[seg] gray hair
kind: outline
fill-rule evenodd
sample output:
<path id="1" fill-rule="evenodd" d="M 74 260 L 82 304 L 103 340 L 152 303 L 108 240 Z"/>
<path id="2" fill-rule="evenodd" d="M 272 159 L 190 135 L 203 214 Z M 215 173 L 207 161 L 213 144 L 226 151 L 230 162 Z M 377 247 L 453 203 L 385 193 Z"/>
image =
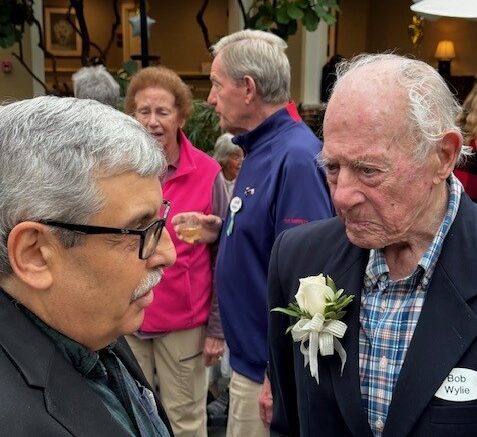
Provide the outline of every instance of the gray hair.
<path id="1" fill-rule="evenodd" d="M 359 55 L 349 61 L 344 61 L 337 65 L 337 78 L 333 91 L 339 87 L 342 82 L 348 75 L 361 68 L 376 63 L 383 65 L 386 71 L 394 76 L 394 82 L 398 84 L 406 91 L 408 98 L 408 104 L 409 138 L 413 138 L 415 143 L 414 157 L 422 163 L 436 144 L 449 130 L 460 132 L 456 119 L 461 110 L 460 106 L 440 74 L 432 67 L 424 62 L 388 53 L 384 54 L 365 54 Z M 471 153 L 471 149 L 463 145 L 458 159 L 458 163 Z"/>
<path id="2" fill-rule="evenodd" d="M 11 273 L 7 250 L 7 241 L 9 233 L 18 223 L 43 219 L 73 223 L 86 224 L 91 216 L 101 211 L 104 206 L 104 197 L 97 186 L 97 179 L 135 171 L 140 176 L 160 175 L 166 168 L 166 159 L 156 142 L 136 120 L 119 111 L 94 101 L 48 96 L 21 101 L 0 107 L 0 201 L 0 277 Z M 66 248 L 76 244 L 71 232 L 59 231 Z"/>
<path id="3" fill-rule="evenodd" d="M 232 142 L 233 135 L 229 133 L 224 133 L 217 139 L 214 148 L 214 152 L 213 156 L 215 160 L 216 160 L 222 165 L 224 165 L 231 154 L 236 153 L 241 151 L 240 147 Z"/>
<path id="4" fill-rule="evenodd" d="M 106 69 L 103 65 L 96 65 L 98 66 L 84 67 L 82 68 L 72 75 L 72 79 L 74 88 L 74 93 L 75 97 L 85 99 L 89 98 L 111 106 L 116 108 L 118 104 L 120 96 L 120 88 L 118 83 Z"/>
<path id="5" fill-rule="evenodd" d="M 290 92 L 290 64 L 285 52 L 287 46 L 286 42 L 276 35 L 262 31 L 246 29 L 224 37 L 210 48 L 214 57 L 220 53 L 225 73 L 236 83 L 240 82 L 247 74 L 254 79 L 259 94 L 265 103 L 282 103 L 289 100 Z"/>

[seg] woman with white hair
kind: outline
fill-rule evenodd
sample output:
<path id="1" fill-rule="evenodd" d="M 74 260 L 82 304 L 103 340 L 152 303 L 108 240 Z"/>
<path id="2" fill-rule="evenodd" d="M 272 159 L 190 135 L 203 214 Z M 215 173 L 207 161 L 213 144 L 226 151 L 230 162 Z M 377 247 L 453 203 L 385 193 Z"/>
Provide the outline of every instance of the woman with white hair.
<path id="1" fill-rule="evenodd" d="M 96 100 L 104 104 L 117 108 L 120 97 L 120 88 L 118 83 L 103 65 L 95 65 L 97 66 L 84 67 L 82 68 L 72 75 L 72 79 L 74 87 L 74 97 L 82 99 L 91 99 Z"/>
<path id="2" fill-rule="evenodd" d="M 215 144 L 213 157 L 218 161 L 221 166 L 229 202 L 232 197 L 233 189 L 244 158 L 244 153 L 241 147 L 232 142 L 233 135 L 229 133 L 223 133 L 217 140 Z"/>

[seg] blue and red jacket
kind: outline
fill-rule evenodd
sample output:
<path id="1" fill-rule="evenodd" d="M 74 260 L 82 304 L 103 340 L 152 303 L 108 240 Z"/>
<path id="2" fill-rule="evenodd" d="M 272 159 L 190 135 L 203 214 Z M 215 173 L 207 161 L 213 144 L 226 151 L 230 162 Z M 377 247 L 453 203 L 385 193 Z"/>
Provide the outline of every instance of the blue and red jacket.
<path id="1" fill-rule="evenodd" d="M 273 243 L 280 232 L 291 227 L 314 220 L 332 217 L 334 213 L 324 175 L 316 162 L 323 145 L 299 116 L 293 103 L 268 118 L 252 131 L 234 138 L 233 142 L 241 146 L 245 152 L 245 159 L 235 185 L 233 197 L 239 197 L 242 202 L 241 209 L 234 215 L 232 233 L 228 236 L 226 231 L 230 224 L 231 215 L 229 210 L 222 230 L 215 274 L 223 330 L 230 350 L 230 363 L 233 370 L 258 383 L 263 381 L 268 358 L 267 345 L 267 276 L 269 259 Z"/>

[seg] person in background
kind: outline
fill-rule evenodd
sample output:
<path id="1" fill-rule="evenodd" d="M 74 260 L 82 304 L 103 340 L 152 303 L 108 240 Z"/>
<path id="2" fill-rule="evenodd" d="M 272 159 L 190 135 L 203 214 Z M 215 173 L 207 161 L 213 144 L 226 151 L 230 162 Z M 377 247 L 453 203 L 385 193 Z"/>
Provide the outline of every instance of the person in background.
<path id="1" fill-rule="evenodd" d="M 225 343 L 224 354 L 220 363 L 211 369 L 209 381 L 209 390 L 215 393 L 215 399 L 207 405 L 207 410 L 209 421 L 219 420 L 226 417 L 228 411 L 229 401 L 229 397 L 228 382 L 230 378 L 230 373 L 229 349 Z M 227 195 L 227 205 L 230 202 L 235 184 L 238 175 L 244 158 L 244 154 L 242 148 L 232 142 L 233 135 L 229 133 L 224 133 L 216 140 L 213 157 L 218 161 L 222 168 L 222 175 L 224 179 Z M 228 387 L 220 387 L 225 383 Z M 223 218 L 226 214 L 226 209 L 222 216 Z"/>
<path id="2" fill-rule="evenodd" d="M 233 141 L 244 149 L 246 156 L 237 179 L 228 214 L 222 226 L 222 218 L 211 215 L 197 215 L 203 226 L 203 241 L 216 241 L 221 230 L 215 276 L 222 322 L 227 343 L 230 349 L 230 362 L 232 369 L 227 436 L 254 437 L 268 436 L 268 428 L 271 418 L 272 399 L 266 372 L 268 358 L 267 343 L 267 313 L 266 294 L 267 268 L 272 245 L 278 234 L 284 230 L 309 221 L 331 217 L 333 212 L 324 176 L 315 161 L 323 145 L 298 115 L 295 104 L 290 101 L 290 65 L 285 52 L 286 44 L 280 37 L 262 31 L 244 30 L 222 38 L 212 49 L 214 57 L 210 75 L 212 86 L 208 99 L 219 116 L 221 128 L 235 136 Z"/>
<path id="3" fill-rule="evenodd" d="M 477 152 L 477 83 L 464 101 L 462 111 L 458 117 L 458 123 L 463 132 L 464 138 L 464 144 L 470 147 L 474 153 L 473 155 L 468 157 L 463 164 L 458 166 L 454 171 L 454 173 L 463 185 L 466 192 L 474 202 L 477 202 L 477 154 L 474 152 Z"/>
<path id="4" fill-rule="evenodd" d="M 209 244 L 188 245 L 172 232 L 172 239 L 177 251 L 177 260 L 154 291 L 154 301 L 146 311 L 144 322 L 136 334 L 127 338 L 150 383 L 156 370 L 159 386 L 160 396 L 177 437 L 207 436 L 206 413 L 207 389 L 206 366 L 215 365 L 224 353 L 224 340 L 216 300 L 212 300 L 212 262 Z M 226 197 L 219 164 L 212 158 L 192 145 L 182 130 L 192 109 L 192 98 L 190 90 L 174 71 L 163 67 L 148 67 L 135 74 L 130 82 L 125 100 L 125 110 L 142 124 L 165 152 L 168 169 L 162 180 L 164 196 L 172 201 L 171 216 L 184 211 L 194 210 L 206 214 L 220 214 L 224 207 L 222 203 Z M 166 224 L 167 229 L 173 230 L 169 220 Z"/>
<path id="5" fill-rule="evenodd" d="M 91 99 L 96 100 L 104 104 L 117 108 L 120 96 L 120 88 L 118 83 L 106 69 L 103 65 L 96 65 L 98 66 L 84 67 L 82 68 L 72 75 L 72 79 L 74 88 L 74 96 L 83 99 Z"/>
<path id="6" fill-rule="evenodd" d="M 321 89 L 321 101 L 327 103 L 336 80 L 336 68 L 338 64 L 344 60 L 344 57 L 338 54 L 334 54 L 322 68 Z"/>
<path id="7" fill-rule="evenodd" d="M 121 112 L 94 101 L 49 96 L 26 100 L 0 107 L 0 292 L 0 425 L 2 435 L 17 437 L 43 436 L 170 437 L 172 431 L 159 399 L 155 397 L 123 336 L 137 330 L 153 297 L 151 288 L 161 280 L 163 269 L 174 262 L 175 251 L 165 225 L 170 203 L 163 199 L 158 176 L 167 168 L 164 155 L 140 124 Z"/>
<path id="8" fill-rule="evenodd" d="M 231 200 L 234 186 L 244 158 L 244 153 L 241 147 L 232 142 L 233 135 L 229 133 L 224 133 L 216 140 L 213 157 L 218 161 L 222 168 L 222 172 L 225 182 L 228 200 L 227 204 Z"/>
<path id="9" fill-rule="evenodd" d="M 477 271 L 474 266 L 477 243 L 477 207 L 462 191 L 462 187 L 452 172 L 457 161 L 470 151 L 462 146 L 462 136 L 455 121 L 460 108 L 443 79 L 433 67 L 421 61 L 390 54 L 361 55 L 338 68 L 338 78 L 325 113 L 322 159 L 338 218 L 309 224 L 283 233 L 275 243 L 269 266 L 269 310 L 295 302 L 299 283 L 307 283 L 299 299 L 303 308 L 309 308 L 314 321 L 308 333 L 319 337 L 319 353 L 305 338 L 299 325 L 296 332 L 306 345 L 294 341 L 286 329 L 298 319 L 278 312 L 269 312 L 270 368 L 274 401 L 274 411 L 271 429 L 276 435 L 309 437 L 454 436 L 477 435 L 476 411 L 477 407 Z M 338 323 L 321 325 L 324 296 L 330 296 L 330 289 L 312 277 L 320 274 L 330 277 L 344 294 L 354 296 Z M 312 359 L 317 359 L 316 374 L 312 375 Z M 321 349 L 327 343 L 331 345 L 330 355 Z"/>

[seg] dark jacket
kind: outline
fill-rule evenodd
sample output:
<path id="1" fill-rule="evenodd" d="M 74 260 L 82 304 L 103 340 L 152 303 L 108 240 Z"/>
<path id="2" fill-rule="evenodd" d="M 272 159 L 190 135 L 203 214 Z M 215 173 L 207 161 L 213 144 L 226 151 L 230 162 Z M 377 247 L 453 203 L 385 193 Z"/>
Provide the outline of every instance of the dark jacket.
<path id="1" fill-rule="evenodd" d="M 305 225 L 283 233 L 277 240 L 272 253 L 269 274 L 269 308 L 284 307 L 294 299 L 300 278 L 323 273 L 332 277 L 338 287 L 355 296 L 343 321 L 348 324 L 348 328 L 341 343 L 348 355 L 342 376 L 340 374 L 340 358 L 336 355 L 318 358 L 320 385 L 311 377 L 309 367 L 305 368 L 299 343 L 292 344 L 291 335 L 284 333 L 291 321 L 288 317 L 276 312 L 270 313 L 270 326 L 269 330 L 271 375 L 274 404 L 272 435 L 284 435 L 308 437 L 373 437 L 361 400 L 359 372 L 359 319 L 360 297 L 369 251 L 356 247 L 347 239 L 343 225 L 337 218 Z M 477 249 L 477 207 L 463 193 L 459 210 L 446 238 L 430 284 L 420 317 L 394 390 L 384 430 L 383 436 L 448 437 L 477 435 L 477 401 L 453 402 L 440 399 L 434 395 L 454 367 L 477 370 L 477 270 L 475 266 L 475 253 Z"/>
<path id="2" fill-rule="evenodd" d="M 0 294 L 0 434 L 13 437 L 54 437 L 58 436 L 95 437 L 127 437 L 127 433 L 112 417 L 98 395 L 90 387 L 79 373 L 70 365 L 48 337 L 36 327 L 33 323 L 5 294 Z M 146 380 L 125 340 L 121 338 L 113 349 L 133 377 L 146 387 L 150 388 Z M 159 415 L 172 434 L 170 425 L 158 399 L 156 399 Z"/>

